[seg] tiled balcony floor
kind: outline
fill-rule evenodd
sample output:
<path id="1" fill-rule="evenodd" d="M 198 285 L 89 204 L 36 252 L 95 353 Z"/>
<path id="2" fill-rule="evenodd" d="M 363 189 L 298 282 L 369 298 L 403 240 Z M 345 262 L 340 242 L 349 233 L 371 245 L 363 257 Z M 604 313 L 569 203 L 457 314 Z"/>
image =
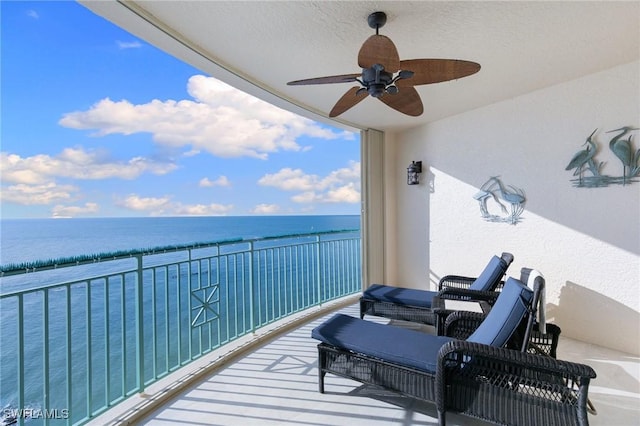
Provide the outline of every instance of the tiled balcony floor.
<path id="1" fill-rule="evenodd" d="M 328 316 L 312 321 L 267 343 L 258 349 L 247 354 L 183 393 L 148 416 L 141 424 L 150 425 L 346 425 L 437 425 L 437 414 L 433 404 L 418 401 L 376 388 L 328 374 L 326 380 L 326 394 L 318 393 L 316 341 L 309 337 L 312 329 Z M 599 375 L 591 384 L 589 397 L 598 410 L 598 415 L 589 415 L 590 425 L 623 426 L 640 424 L 640 360 L 636 357 L 566 338 L 561 335 L 558 358 L 590 364 Z M 485 422 L 449 413 L 447 425 L 487 425 Z M 353 316 L 358 316 L 357 305 L 352 305 L 340 311 Z M 367 317 L 368 320 L 388 322 L 388 320 Z"/>

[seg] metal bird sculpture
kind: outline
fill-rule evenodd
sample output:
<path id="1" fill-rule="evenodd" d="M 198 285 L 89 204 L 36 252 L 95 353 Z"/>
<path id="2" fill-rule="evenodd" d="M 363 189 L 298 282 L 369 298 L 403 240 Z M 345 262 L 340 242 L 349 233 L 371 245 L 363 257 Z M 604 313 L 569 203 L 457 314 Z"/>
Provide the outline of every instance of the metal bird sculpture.
<path id="1" fill-rule="evenodd" d="M 596 151 L 596 145 L 593 141 L 592 138 L 598 129 L 596 128 L 589 137 L 588 137 L 583 145 L 588 145 L 586 149 L 582 150 L 575 154 L 567 166 L 565 170 L 571 170 L 575 168 L 574 175 L 579 175 L 579 184 L 582 185 L 582 171 L 585 165 L 589 163 L 595 155 Z"/>
<path id="2" fill-rule="evenodd" d="M 480 208 L 482 217 L 490 221 L 496 221 L 509 222 L 515 225 L 519 220 L 520 216 L 524 210 L 524 206 L 526 199 L 523 191 L 509 184 L 507 189 L 498 176 L 492 176 L 481 186 L 480 191 L 473 196 L 480 204 Z M 507 217 L 501 218 L 490 214 L 487 207 L 487 200 L 492 197 Z M 507 209 L 499 200 L 501 199 L 510 204 L 511 209 L 510 213 Z"/>
<path id="3" fill-rule="evenodd" d="M 630 131 L 639 130 L 638 128 L 634 128 L 627 126 L 609 131 L 606 133 L 619 132 L 619 134 L 613 137 L 609 143 L 609 147 L 620 161 L 623 163 L 623 185 L 626 185 L 627 169 L 633 167 L 632 160 L 633 162 L 634 157 L 631 146 L 631 137 L 627 141 L 621 138 Z"/>
<path id="4" fill-rule="evenodd" d="M 638 176 L 640 173 L 640 149 L 637 149 L 633 157 L 629 172 L 629 176 L 632 177 Z M 630 135 L 629 138 L 629 142 L 630 146 L 634 146 L 632 144 L 632 136 L 634 135 Z"/>

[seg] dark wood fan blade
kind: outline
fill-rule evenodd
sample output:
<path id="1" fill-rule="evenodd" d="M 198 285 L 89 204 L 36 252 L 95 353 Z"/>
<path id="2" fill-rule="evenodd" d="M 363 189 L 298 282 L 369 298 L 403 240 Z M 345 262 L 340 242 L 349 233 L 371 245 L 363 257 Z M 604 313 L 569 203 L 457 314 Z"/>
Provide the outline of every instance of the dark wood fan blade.
<path id="1" fill-rule="evenodd" d="M 364 90 L 359 92 L 360 87 L 356 86 L 348 90 L 338 101 L 330 112 L 329 117 L 335 117 L 343 113 L 357 104 L 367 97 L 368 93 Z"/>
<path id="2" fill-rule="evenodd" d="M 385 94 L 379 98 L 383 103 L 400 112 L 412 116 L 420 116 L 423 112 L 423 105 L 420 97 L 417 91 L 414 87 L 403 87 L 395 94 Z"/>
<path id="3" fill-rule="evenodd" d="M 400 63 L 398 51 L 393 43 L 388 37 L 381 35 L 372 35 L 365 41 L 360 50 L 358 56 L 358 65 L 362 68 L 369 68 L 376 64 L 382 65 L 387 72 L 394 73 L 399 69 Z"/>
<path id="4" fill-rule="evenodd" d="M 481 67 L 478 63 L 463 60 L 445 59 L 415 59 L 400 61 L 399 70 L 409 70 L 414 72 L 413 77 L 406 79 L 401 79 L 396 82 L 397 87 L 405 87 L 436 83 L 462 78 L 473 74 L 479 71 Z"/>
<path id="5" fill-rule="evenodd" d="M 361 76 L 361 72 L 356 74 L 349 74 L 330 76 L 315 78 L 306 79 L 293 81 L 287 83 L 287 85 L 303 85 L 324 84 L 343 83 L 356 81 L 357 78 Z"/>

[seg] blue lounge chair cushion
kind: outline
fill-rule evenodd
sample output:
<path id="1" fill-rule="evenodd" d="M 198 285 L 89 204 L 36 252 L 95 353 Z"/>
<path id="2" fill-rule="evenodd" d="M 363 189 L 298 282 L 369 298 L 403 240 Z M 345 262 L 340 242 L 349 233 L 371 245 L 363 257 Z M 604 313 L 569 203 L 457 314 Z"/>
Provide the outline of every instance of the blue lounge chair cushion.
<path id="1" fill-rule="evenodd" d="M 494 255 L 489 262 L 483 271 L 469 287 L 470 290 L 483 291 L 493 291 L 495 287 L 504 274 L 509 265 L 501 258 Z"/>
<path id="2" fill-rule="evenodd" d="M 441 346 L 454 339 L 443 336 L 436 336 L 417 331 L 371 322 L 341 314 L 337 314 L 312 330 L 312 337 L 329 345 L 401 365 L 412 367 L 427 372 L 435 373 L 437 366 L 437 356 Z M 527 313 L 533 299 L 533 291 L 521 282 L 513 278 L 509 278 L 488 315 L 467 341 L 500 347 L 504 346 Z"/>
<path id="3" fill-rule="evenodd" d="M 394 363 L 414 368 L 435 374 L 437 366 L 437 358 L 438 352 L 443 345 L 453 339 L 448 337 L 431 335 L 419 331 L 406 329 L 367 321 L 341 314 L 337 314 L 319 326 L 313 329 L 312 334 L 313 338 L 333 346 L 385 360 Z"/>
<path id="4" fill-rule="evenodd" d="M 408 306 L 414 306 L 422 308 L 431 308 L 431 304 L 433 297 L 437 295 L 437 292 L 433 291 L 420 290 L 396 287 L 378 284 L 373 284 L 363 292 L 363 298 Z"/>
<path id="5" fill-rule="evenodd" d="M 397 287 L 378 284 L 373 284 L 362 293 L 365 299 L 373 300 L 406 306 L 411 306 L 430 309 L 433 297 L 439 293 L 435 291 L 421 290 Z M 489 262 L 483 271 L 474 281 L 468 289 L 483 291 L 492 291 L 505 273 L 509 265 L 505 260 L 500 257 L 494 255 Z"/>
<path id="6" fill-rule="evenodd" d="M 503 289 L 496 302 L 487 316 L 473 334 L 467 338 L 467 341 L 485 344 L 500 347 L 504 346 L 527 313 L 533 299 L 533 291 L 520 281 L 510 277 L 507 280 Z"/>

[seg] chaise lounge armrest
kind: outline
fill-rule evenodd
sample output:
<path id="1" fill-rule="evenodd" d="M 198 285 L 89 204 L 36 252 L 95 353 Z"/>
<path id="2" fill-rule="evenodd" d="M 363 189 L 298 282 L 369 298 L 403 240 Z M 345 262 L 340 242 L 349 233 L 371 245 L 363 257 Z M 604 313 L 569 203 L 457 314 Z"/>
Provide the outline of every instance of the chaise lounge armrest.
<path id="1" fill-rule="evenodd" d="M 595 371 L 587 365 L 558 360 L 550 357 L 537 355 L 465 341 L 454 340 L 447 343 L 439 350 L 436 378 L 436 403 L 439 414 L 448 411 L 467 413 L 502 424 L 515 424 L 527 426 L 540 425 L 563 425 L 567 424 L 588 425 L 587 412 L 588 388 L 591 379 L 596 377 Z M 440 424 L 444 424 L 444 414 L 441 414 Z"/>
<path id="2" fill-rule="evenodd" d="M 466 340 L 479 326 L 486 316 L 486 314 L 473 312 L 461 311 L 455 311 L 447 316 L 440 334 L 441 335 L 461 340 Z M 539 328 L 539 324 L 535 321 L 530 331 L 528 343 L 526 347 L 526 351 L 531 354 L 545 355 L 556 358 L 557 349 L 561 330 L 557 325 L 550 323 L 546 323 L 546 330 L 543 334 Z M 510 340 L 507 346 L 513 349 L 522 349 L 522 330 L 517 330 Z"/>
<path id="3" fill-rule="evenodd" d="M 464 300 L 485 301 L 492 305 L 494 304 L 497 298 L 500 293 L 495 291 L 482 291 L 469 289 L 448 287 L 436 293 L 438 298 L 452 300 Z"/>
<path id="4" fill-rule="evenodd" d="M 453 311 L 446 319 L 442 335 L 455 338 L 461 340 L 466 340 L 478 327 L 486 317 L 486 314 L 466 311 Z"/>
<path id="5" fill-rule="evenodd" d="M 442 278 L 441 278 L 438 284 L 438 291 L 448 288 L 453 288 L 468 289 L 475 280 L 475 277 L 470 277 L 455 275 L 448 275 Z"/>

